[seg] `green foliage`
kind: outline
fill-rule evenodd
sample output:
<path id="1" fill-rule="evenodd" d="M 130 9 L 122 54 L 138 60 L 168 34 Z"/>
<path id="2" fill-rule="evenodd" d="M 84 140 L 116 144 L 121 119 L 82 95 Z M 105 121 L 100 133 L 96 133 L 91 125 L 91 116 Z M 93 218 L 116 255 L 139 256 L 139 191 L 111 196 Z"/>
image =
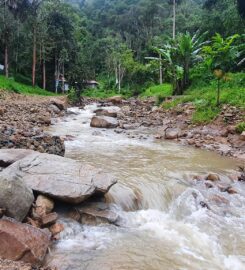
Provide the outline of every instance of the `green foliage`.
<path id="1" fill-rule="evenodd" d="M 172 95 L 172 85 L 167 83 L 165 83 L 161 85 L 157 85 L 151 86 L 144 91 L 141 95 L 143 97 L 159 96 L 159 95 L 163 97 L 167 97 Z"/>
<path id="2" fill-rule="evenodd" d="M 234 66 L 235 62 L 239 56 L 238 46 L 234 44 L 236 40 L 240 37 L 238 34 L 225 38 L 224 38 L 219 34 L 217 33 L 212 39 L 212 41 L 210 45 L 206 46 L 203 47 L 203 52 L 206 58 L 206 62 L 208 62 L 212 71 L 216 70 L 217 69 L 221 69 L 224 73 L 230 71 L 233 66 Z"/>
<path id="3" fill-rule="evenodd" d="M 73 104 L 75 104 L 80 101 L 78 100 L 80 99 L 78 95 L 76 90 L 74 90 L 76 89 L 72 87 L 69 91 L 68 96 L 67 94 L 68 100 Z"/>
<path id="4" fill-rule="evenodd" d="M 184 34 L 179 34 L 176 38 L 171 40 L 160 48 L 155 48 L 156 52 L 162 56 L 162 62 L 165 70 L 171 78 L 173 84 L 174 94 L 179 95 L 183 94 L 184 91 L 190 83 L 190 68 L 196 63 L 201 60 L 200 54 L 202 46 L 206 43 L 203 42 L 203 36 L 197 33 L 192 36 L 188 32 Z"/>
<path id="5" fill-rule="evenodd" d="M 207 63 L 217 79 L 217 101 L 216 103 L 218 107 L 220 104 L 220 83 L 221 79 L 226 79 L 226 73 L 232 70 L 240 54 L 239 51 L 239 46 L 235 45 L 234 42 L 241 37 L 237 34 L 230 37 L 224 38 L 219 34 L 216 34 L 212 39 L 211 44 L 203 47 L 203 51 L 205 58 L 206 63 Z"/>
<path id="6" fill-rule="evenodd" d="M 245 122 L 243 122 L 239 123 L 236 127 L 236 132 L 240 134 L 244 131 L 245 131 Z"/>
<path id="7" fill-rule="evenodd" d="M 0 64 L 4 64 L 6 44 L 8 50 L 9 74 L 18 74 L 17 81 L 30 84 L 26 78 L 30 78 L 33 60 L 34 41 L 36 38 L 36 81 L 39 86 L 45 85 L 43 73 L 46 69 L 47 89 L 54 89 L 54 78 L 63 73 L 68 82 L 72 85 L 76 82 L 80 83 L 84 80 L 98 79 L 102 74 L 107 76 L 108 80 L 105 90 L 105 96 L 110 88 L 113 93 L 117 89 L 128 95 L 138 95 L 150 84 L 156 84 L 159 71 L 159 64 L 151 69 L 145 63 L 145 57 L 152 54 L 152 45 L 161 48 L 166 52 L 164 60 L 164 81 L 173 83 L 175 94 L 181 94 L 189 85 L 191 76 L 195 79 L 202 76 L 202 81 L 209 83 L 210 77 L 206 69 L 202 75 L 200 70 L 195 69 L 196 73 L 190 74 L 190 72 L 200 59 L 200 47 L 202 43 L 202 36 L 193 34 L 200 28 L 200 33 L 207 32 L 207 39 L 217 32 L 224 36 L 244 33 L 244 21 L 238 14 L 236 1 L 226 0 L 218 0 L 212 1 L 212 7 L 203 7 L 204 0 L 192 0 L 176 1 L 176 30 L 178 34 L 175 41 L 166 42 L 172 34 L 172 7 L 173 1 L 153 0 L 101 0 L 97 1 L 71 0 L 62 1 L 58 0 L 40 0 L 30 1 L 24 0 L 12 1 L 8 0 L 8 8 L 2 4 L 6 1 L 0 1 Z M 242 63 L 238 68 L 234 62 L 226 61 L 227 71 L 240 71 L 244 66 L 243 56 L 238 59 Z M 159 52 L 152 56 L 159 57 Z M 245 43 L 241 39 L 240 46 Z M 207 60 L 206 65 L 212 64 Z"/>
<path id="8" fill-rule="evenodd" d="M 54 93 L 46 91 L 38 87 L 33 87 L 16 82 L 13 78 L 10 78 L 8 79 L 3 76 L 0 76 L 0 89 L 14 91 L 15 93 L 19 93 L 29 95 L 38 95 L 47 96 L 51 96 L 55 95 Z"/>
<path id="9" fill-rule="evenodd" d="M 214 120 L 220 111 L 219 108 L 208 107 L 202 108 L 198 107 L 196 111 L 193 115 L 192 122 L 195 124 L 209 123 L 210 121 Z"/>
<path id="10" fill-rule="evenodd" d="M 216 85 L 216 80 L 213 79 L 208 85 L 202 82 L 196 83 L 187 90 L 185 96 L 177 98 L 170 102 L 164 102 L 162 106 L 166 109 L 175 107 L 179 104 L 189 102 L 191 102 L 195 105 L 196 109 L 195 113 L 193 115 L 193 123 L 207 123 L 214 119 L 218 114 L 220 110 L 216 105 L 216 95 L 215 91 Z M 238 73 L 234 74 L 228 74 L 229 80 L 225 82 L 222 86 L 222 90 L 220 98 L 220 104 L 228 104 L 239 107 L 245 109 L 245 89 L 244 85 L 245 75 L 244 73 Z"/>

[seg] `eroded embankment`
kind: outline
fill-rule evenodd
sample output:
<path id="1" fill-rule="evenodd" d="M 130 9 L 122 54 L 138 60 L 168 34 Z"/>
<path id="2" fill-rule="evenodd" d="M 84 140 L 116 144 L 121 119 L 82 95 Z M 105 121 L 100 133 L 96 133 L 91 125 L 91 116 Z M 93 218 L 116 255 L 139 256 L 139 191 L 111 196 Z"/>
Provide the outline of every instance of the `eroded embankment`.
<path id="1" fill-rule="evenodd" d="M 24 148 L 52 154 L 64 155 L 64 145 L 62 140 L 58 137 L 49 135 L 44 132 L 44 128 L 52 123 L 51 119 L 65 115 L 66 104 L 64 98 L 58 97 L 53 98 L 36 96 L 26 96 L 5 91 L 0 91 L 0 148 Z"/>

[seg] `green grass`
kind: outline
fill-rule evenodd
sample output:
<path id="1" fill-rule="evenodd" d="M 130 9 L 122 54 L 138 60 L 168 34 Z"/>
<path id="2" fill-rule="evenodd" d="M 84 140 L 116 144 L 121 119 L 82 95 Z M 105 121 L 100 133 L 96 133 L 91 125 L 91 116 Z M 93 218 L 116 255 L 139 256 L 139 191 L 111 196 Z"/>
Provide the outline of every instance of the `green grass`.
<path id="1" fill-rule="evenodd" d="M 13 91 L 16 93 L 18 93 L 28 95 L 38 95 L 47 96 L 51 96 L 55 95 L 54 93 L 44 90 L 38 87 L 32 87 L 15 81 L 14 78 L 7 78 L 3 76 L 0 76 L 0 89 L 6 90 Z"/>
<path id="2" fill-rule="evenodd" d="M 244 131 L 245 131 L 245 122 L 243 122 L 239 123 L 236 127 L 236 132 L 240 134 Z"/>
<path id="3" fill-rule="evenodd" d="M 172 88 L 171 84 L 165 83 L 161 85 L 155 85 L 148 88 L 141 94 L 141 97 L 147 97 L 156 96 L 167 97 L 172 95 Z"/>
<path id="4" fill-rule="evenodd" d="M 245 109 L 245 73 L 237 73 L 235 74 L 229 74 L 229 79 L 225 82 L 221 82 L 221 96 L 220 98 L 221 106 L 219 107 L 216 106 L 216 102 L 217 92 L 216 88 L 217 82 L 214 80 L 211 81 L 209 85 L 203 84 L 200 82 L 192 85 L 186 92 L 184 96 L 176 99 L 170 102 L 163 103 L 163 107 L 167 109 L 175 107 L 179 104 L 188 102 L 192 102 L 196 107 L 196 111 L 193 115 L 192 121 L 196 124 L 201 123 L 207 123 L 213 120 L 218 115 L 223 104 L 227 104 Z"/>

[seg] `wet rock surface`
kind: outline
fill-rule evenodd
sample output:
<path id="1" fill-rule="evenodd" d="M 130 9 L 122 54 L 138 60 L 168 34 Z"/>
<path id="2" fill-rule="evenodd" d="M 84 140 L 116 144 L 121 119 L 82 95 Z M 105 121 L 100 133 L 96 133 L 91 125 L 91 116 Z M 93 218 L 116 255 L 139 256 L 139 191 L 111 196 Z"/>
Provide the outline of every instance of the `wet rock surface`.
<path id="1" fill-rule="evenodd" d="M 101 128 L 116 128 L 118 126 L 118 122 L 114 117 L 104 116 L 94 116 L 91 120 L 90 126 L 92 127 Z"/>
<path id="2" fill-rule="evenodd" d="M 44 258 L 46 254 L 48 247 L 50 243 L 50 234 L 27 224 L 19 223 L 12 219 L 8 218 L 2 218 L 0 221 L 0 243 L 1 241 L 0 250 L 0 257 L 3 259 L 13 260 L 16 261 L 20 260 L 24 262 L 30 263 L 33 265 L 40 265 Z"/>
<path id="3" fill-rule="evenodd" d="M 22 221 L 26 216 L 34 200 L 34 197 L 31 189 L 26 186 L 21 180 L 19 180 L 17 176 L 13 177 L 11 177 L 3 172 L 0 175 L 0 208 L 6 209 L 5 210 L 5 214 L 10 217 L 14 218 L 19 221 Z"/>
<path id="4" fill-rule="evenodd" d="M 116 181 L 111 175 L 104 173 L 100 170 L 92 166 L 81 164 L 80 162 L 70 159 L 48 154 L 35 153 L 35 154 L 30 155 L 6 168 L 5 171 L 12 179 L 17 176 L 29 188 L 39 193 L 48 195 L 53 198 L 63 201 L 76 204 L 81 202 L 93 195 L 102 194 L 106 193 Z"/>
<path id="5" fill-rule="evenodd" d="M 110 224 L 114 224 L 118 221 L 119 217 L 119 216 L 115 211 L 111 210 L 109 205 L 105 203 L 101 202 L 92 202 L 88 203 L 84 203 L 84 204 L 80 206 L 75 208 L 76 212 L 78 213 L 79 217 L 78 221 L 79 221 L 83 224 L 92 225 L 96 225 L 109 223 Z"/>
<path id="6" fill-rule="evenodd" d="M 6 260 L 0 259 L 0 269 L 3 270 L 56 270 L 58 269 L 47 267 L 48 268 L 38 267 L 32 267 L 32 265 L 28 263 L 26 263 L 19 261 L 15 262 L 10 260 Z"/>
<path id="7" fill-rule="evenodd" d="M 29 155 L 34 153 L 34 151 L 33 150 L 23 149 L 0 149 L 0 167 L 6 167 L 23 158 Z"/>

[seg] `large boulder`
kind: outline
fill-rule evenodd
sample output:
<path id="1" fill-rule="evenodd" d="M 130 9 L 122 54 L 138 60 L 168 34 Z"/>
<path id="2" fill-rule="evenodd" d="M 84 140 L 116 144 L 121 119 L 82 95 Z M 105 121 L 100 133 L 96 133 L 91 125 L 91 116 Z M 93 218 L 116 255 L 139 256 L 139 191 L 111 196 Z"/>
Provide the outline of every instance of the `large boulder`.
<path id="1" fill-rule="evenodd" d="M 110 102 L 116 105 L 117 104 L 121 104 L 123 99 L 122 96 L 114 96 L 112 97 L 111 97 L 107 99 L 108 101 L 109 102 Z"/>
<path id="2" fill-rule="evenodd" d="M 66 102 L 66 101 L 56 98 L 52 98 L 50 101 L 50 103 L 56 106 L 56 108 L 57 106 L 59 110 L 65 110 L 67 105 Z"/>
<path id="3" fill-rule="evenodd" d="M 167 128 L 165 131 L 165 139 L 174 140 L 172 139 L 177 139 L 180 135 L 181 132 L 180 129 L 176 128 Z"/>
<path id="4" fill-rule="evenodd" d="M 24 261 L 22 262 L 30 263 L 35 266 L 41 264 L 46 254 L 48 247 L 50 243 L 50 234 L 45 231 L 36 228 L 32 226 L 27 224 L 23 224 L 18 222 L 13 219 L 8 218 L 4 218 L 0 220 L 0 258 L 5 259 L 16 261 Z"/>
<path id="5" fill-rule="evenodd" d="M 40 193 L 65 202 L 76 204 L 81 202 L 93 195 L 106 193 L 116 181 L 113 177 L 90 165 L 82 164 L 80 162 L 70 159 L 54 155 L 36 153 L 16 162 L 4 170 L 8 175 L 13 178 L 17 176 L 30 188 L 36 192 Z"/>
<path id="6" fill-rule="evenodd" d="M 19 221 L 23 220 L 27 214 L 34 200 L 34 198 L 32 190 L 26 187 L 25 183 L 24 183 L 18 179 L 17 175 L 13 177 L 9 176 L 8 173 L 2 172 L 0 175 L 0 208 L 6 209 L 5 210 L 5 214 L 10 217 L 14 218 Z"/>
<path id="7" fill-rule="evenodd" d="M 0 167 L 6 167 L 23 158 L 27 156 L 28 155 L 33 154 L 34 152 L 33 150 L 23 149 L 0 149 Z"/>
<path id="8" fill-rule="evenodd" d="M 95 112 L 97 117 L 98 116 L 105 116 L 112 117 L 116 118 L 117 116 L 117 112 L 107 110 L 103 109 L 97 109 Z"/>
<path id="9" fill-rule="evenodd" d="M 94 116 L 91 121 L 90 125 L 91 127 L 104 128 L 114 128 L 118 126 L 119 125 L 118 121 L 114 118 L 113 117 L 101 116 Z"/>

